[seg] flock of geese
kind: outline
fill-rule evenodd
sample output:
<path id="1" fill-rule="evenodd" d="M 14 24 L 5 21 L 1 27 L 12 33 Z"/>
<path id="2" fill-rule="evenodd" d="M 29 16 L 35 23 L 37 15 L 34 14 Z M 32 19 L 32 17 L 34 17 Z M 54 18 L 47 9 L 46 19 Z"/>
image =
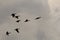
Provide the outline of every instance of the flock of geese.
<path id="1" fill-rule="evenodd" d="M 16 13 L 12 13 L 11 15 L 13 19 L 14 18 L 18 19 L 16 22 L 18 23 L 22 20 L 19 20 L 20 15 L 19 17 L 18 14 L 16 17 Z M 17 29 L 13 29 L 18 33 L 21 33 L 19 32 L 19 28 L 15 28 Z M 10 32 L 6 31 L 6 35 L 9 36 L 9 34 L 12 34 Z M 37 17 L 33 20 L 37 20 L 41 18 L 42 17 Z M 23 22 L 27 22 L 31 20 L 27 19 Z"/>

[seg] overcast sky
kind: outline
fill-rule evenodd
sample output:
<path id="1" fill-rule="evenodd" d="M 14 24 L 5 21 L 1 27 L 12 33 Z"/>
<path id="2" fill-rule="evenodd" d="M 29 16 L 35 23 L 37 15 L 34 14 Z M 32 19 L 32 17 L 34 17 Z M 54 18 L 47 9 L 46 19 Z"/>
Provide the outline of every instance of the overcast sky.
<path id="1" fill-rule="evenodd" d="M 0 33 L 1 35 L 0 39 L 3 40 L 18 40 L 16 39 L 21 40 L 60 40 L 60 33 L 59 35 L 60 31 L 59 32 L 60 26 L 59 28 L 60 24 L 59 26 L 60 22 L 60 4 L 59 6 L 60 2 L 59 0 L 0 0 L 0 26 L 1 30 L 0 28 L 1 32 Z M 21 23 L 17 24 L 15 21 L 17 20 L 11 17 L 11 15 L 12 13 L 17 13 L 17 15 L 20 15 L 20 20 L 22 20 Z M 17 34 L 13 29 L 17 27 L 20 27 L 21 28 L 20 31 L 21 32 L 18 36 Z M 5 35 L 5 33 L 7 30 L 11 32 L 13 34 L 8 37 Z M 39 20 L 35 21 L 34 18 L 38 16 L 41 16 L 42 17 L 41 20 Z M 31 22 L 27 23 L 22 22 L 27 18 L 31 20 Z"/>
<path id="2" fill-rule="evenodd" d="M 0 22 L 1 23 L 7 20 L 8 20 L 8 16 L 10 16 L 10 14 L 14 12 L 18 13 L 21 12 L 29 12 L 31 14 L 36 15 L 43 16 L 48 18 L 49 14 L 49 10 L 48 1 L 46 0 L 47 1 L 43 0 L 7 0 L 3 1 L 5 0 L 0 0 L 0 19 L 1 17 Z M 46 17 L 46 15 L 47 15 L 47 16 Z"/>

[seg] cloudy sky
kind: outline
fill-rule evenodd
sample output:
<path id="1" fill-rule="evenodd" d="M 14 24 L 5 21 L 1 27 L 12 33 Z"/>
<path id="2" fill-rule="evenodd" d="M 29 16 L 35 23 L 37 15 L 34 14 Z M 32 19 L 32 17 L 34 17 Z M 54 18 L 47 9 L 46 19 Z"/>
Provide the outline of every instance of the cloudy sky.
<path id="1" fill-rule="evenodd" d="M 46 17 L 50 16 L 49 15 L 49 7 L 48 4 L 47 0 L 46 1 L 42 0 L 7 0 L 3 1 L 5 0 L 0 0 L 0 19 L 1 17 L 0 21 L 2 24 L 2 21 L 6 21 L 7 20 L 9 15 L 13 12 L 18 12 L 16 13 L 23 12 L 29 12 L 31 14 L 35 15 L 39 15 L 40 16 L 41 15 L 45 17 L 45 16 L 45 15 L 48 15 L 48 16 L 46 16 Z M 2 15 L 3 15 L 3 16 L 2 17 Z"/>
<path id="2" fill-rule="evenodd" d="M 0 31 L 1 36 L 0 39 L 3 40 L 18 40 L 16 39 L 21 40 L 60 40 L 60 34 L 58 33 L 60 33 L 59 29 L 60 29 L 59 25 L 60 23 L 60 16 L 59 18 L 60 14 L 60 4 L 59 6 L 60 2 L 59 0 L 0 0 L 0 29 L 1 33 Z M 20 15 L 20 18 L 18 19 L 22 20 L 19 24 L 15 22 L 17 19 L 11 17 L 12 12 L 13 13 L 17 13 L 17 15 Z M 20 29 L 20 34 L 17 34 L 14 30 L 14 28 L 16 28 L 19 27 Z M 8 38 L 5 34 L 6 31 L 10 31 L 11 33 L 11 34 Z M 27 19 L 27 18 L 31 20 L 30 22 L 26 23 L 24 23 L 24 20 Z M 34 18 L 38 17 L 36 16 L 41 16 L 42 18 L 38 20 L 34 20 Z"/>

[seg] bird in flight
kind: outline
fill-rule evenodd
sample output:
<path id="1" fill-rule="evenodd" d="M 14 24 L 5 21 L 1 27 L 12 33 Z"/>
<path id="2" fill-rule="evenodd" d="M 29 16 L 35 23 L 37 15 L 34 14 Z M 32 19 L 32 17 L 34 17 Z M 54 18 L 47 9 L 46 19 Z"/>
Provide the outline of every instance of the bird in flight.
<path id="1" fill-rule="evenodd" d="M 26 22 L 31 21 L 27 19 L 23 22 Z"/>
<path id="2" fill-rule="evenodd" d="M 19 19 L 19 16 L 15 16 L 15 18 Z"/>
<path id="3" fill-rule="evenodd" d="M 12 13 L 11 16 L 14 17 L 15 17 L 15 14 L 17 13 Z"/>
<path id="4" fill-rule="evenodd" d="M 41 18 L 42 17 L 38 17 L 36 18 L 34 19 L 36 20 Z"/>
<path id="5" fill-rule="evenodd" d="M 16 28 L 15 30 L 18 34 L 19 32 L 19 28 Z"/>
<path id="6" fill-rule="evenodd" d="M 6 34 L 7 35 L 9 36 L 10 33 L 7 31 Z"/>
<path id="7" fill-rule="evenodd" d="M 18 23 L 22 20 L 18 20 L 16 22 Z"/>

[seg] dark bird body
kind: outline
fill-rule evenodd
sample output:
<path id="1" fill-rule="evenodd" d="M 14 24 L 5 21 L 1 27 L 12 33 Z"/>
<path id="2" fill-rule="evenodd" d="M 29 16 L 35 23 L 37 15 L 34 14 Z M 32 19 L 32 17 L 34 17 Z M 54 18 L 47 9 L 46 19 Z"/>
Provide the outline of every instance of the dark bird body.
<path id="1" fill-rule="evenodd" d="M 18 33 L 19 33 L 19 29 L 17 28 L 14 30 Z"/>
<path id="2" fill-rule="evenodd" d="M 15 16 L 15 18 L 19 19 L 19 16 Z"/>
<path id="3" fill-rule="evenodd" d="M 14 13 L 10 15 L 13 17 L 15 17 L 16 12 L 14 15 Z"/>
<path id="4" fill-rule="evenodd" d="M 19 20 L 15 21 L 18 23 L 21 21 Z"/>
<path id="5" fill-rule="evenodd" d="M 7 35 L 11 34 L 7 31 L 6 34 Z"/>
<path id="6" fill-rule="evenodd" d="M 31 21 L 27 19 L 23 22 L 26 22 Z"/>
<path id="7" fill-rule="evenodd" d="M 36 20 L 41 18 L 42 17 L 38 17 L 36 18 L 34 19 Z"/>

